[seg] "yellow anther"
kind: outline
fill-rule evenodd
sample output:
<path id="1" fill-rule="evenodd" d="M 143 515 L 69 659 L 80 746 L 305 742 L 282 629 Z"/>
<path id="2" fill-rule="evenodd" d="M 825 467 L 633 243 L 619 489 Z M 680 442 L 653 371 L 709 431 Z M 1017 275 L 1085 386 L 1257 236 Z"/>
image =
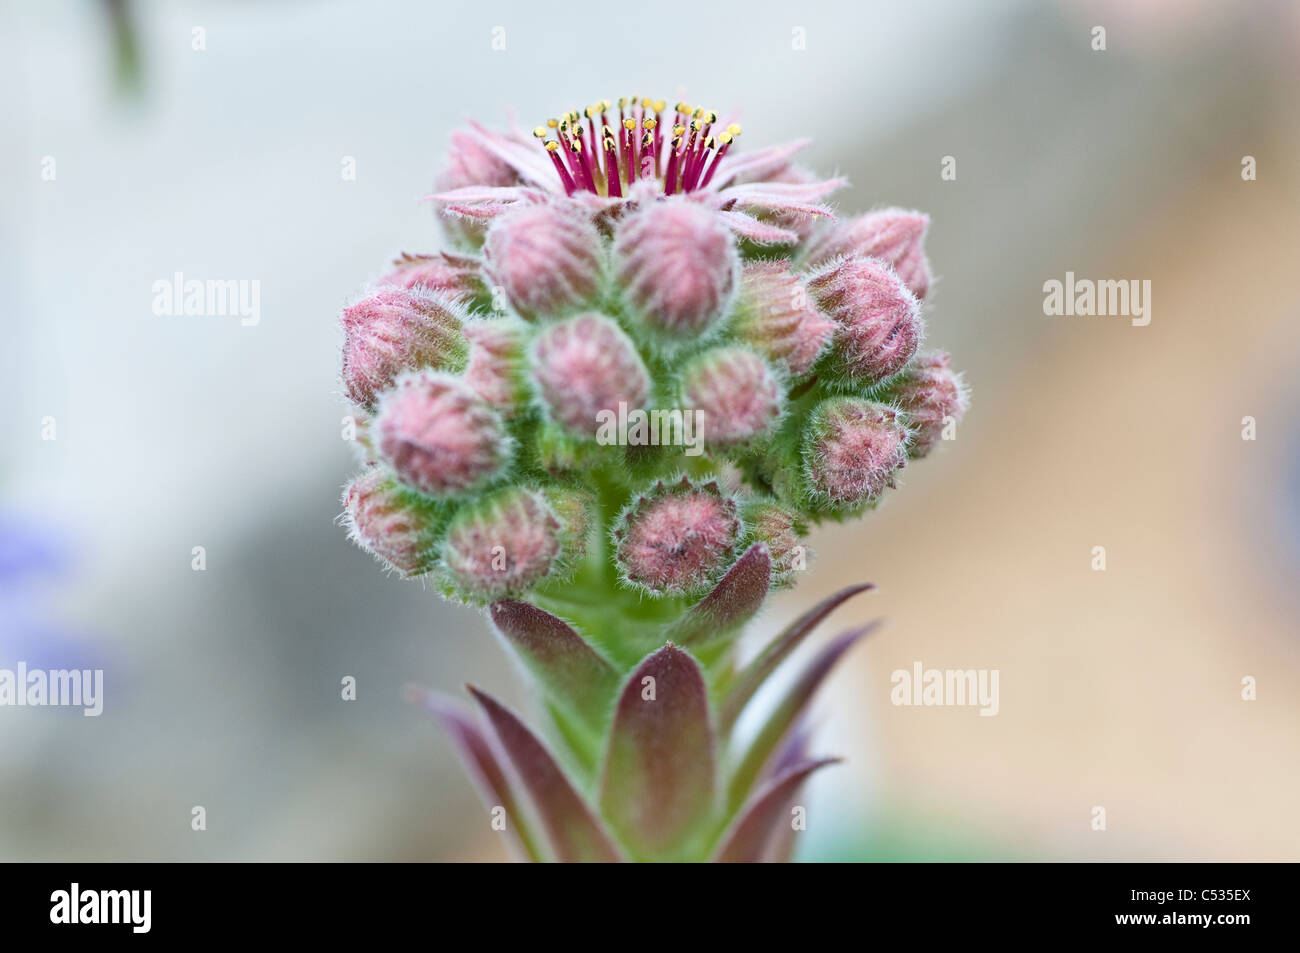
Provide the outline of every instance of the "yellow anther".
<path id="1" fill-rule="evenodd" d="M 644 129 L 653 130 L 657 127 L 657 121 L 653 118 L 647 118 L 642 123 Z"/>
<path id="2" fill-rule="evenodd" d="M 622 125 L 626 130 L 631 131 L 635 128 L 637 124 L 635 119 L 627 118 L 623 120 Z"/>
<path id="3" fill-rule="evenodd" d="M 546 125 L 551 129 L 556 129 L 559 124 L 558 119 L 550 118 L 546 121 Z"/>
<path id="4" fill-rule="evenodd" d="M 727 128 L 727 132 L 733 136 L 739 136 L 743 130 L 740 124 L 732 123 Z"/>
<path id="5" fill-rule="evenodd" d="M 686 131 L 686 126 L 679 124 L 673 127 L 673 135 L 676 137 L 680 137 L 684 135 Z"/>
<path id="6" fill-rule="evenodd" d="M 553 152 L 559 149 L 559 143 L 554 140 L 550 140 L 545 143 L 545 147 L 548 151 Z"/>
<path id="7" fill-rule="evenodd" d="M 534 136 L 540 139 L 544 139 L 547 134 L 547 127 L 540 125 L 534 128 L 533 133 Z"/>
<path id="8" fill-rule="evenodd" d="M 666 102 L 662 100 L 656 100 L 653 104 L 653 108 L 655 112 L 662 112 L 666 107 Z"/>

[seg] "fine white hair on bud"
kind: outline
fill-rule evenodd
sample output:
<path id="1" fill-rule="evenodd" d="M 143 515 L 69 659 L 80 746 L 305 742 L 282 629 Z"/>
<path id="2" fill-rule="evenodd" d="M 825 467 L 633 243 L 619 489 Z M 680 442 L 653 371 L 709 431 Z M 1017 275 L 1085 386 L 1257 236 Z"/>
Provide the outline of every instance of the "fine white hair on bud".
<path id="1" fill-rule="evenodd" d="M 894 486 L 897 472 L 906 464 L 910 433 L 898 410 L 886 405 L 852 397 L 838 397 L 825 400 L 814 409 L 806 429 L 803 453 L 804 470 L 811 496 L 834 507 L 853 507 L 874 501 L 888 488 Z"/>
<path id="2" fill-rule="evenodd" d="M 379 455 L 405 485 L 433 497 L 461 496 L 485 487 L 503 474 L 510 464 L 512 444 L 499 415 L 461 379 L 447 374 L 425 373 L 401 377 L 395 387 L 383 395 L 374 427 Z"/>
<path id="3" fill-rule="evenodd" d="M 694 339 L 708 332 L 729 308 L 738 279 L 738 258 L 730 232 L 717 216 L 699 203 L 683 198 L 667 198 L 630 214 L 619 226 L 613 249 L 617 279 L 623 296 L 635 316 L 649 330 L 671 338 Z"/>
<path id="4" fill-rule="evenodd" d="M 740 346 L 724 346 L 707 350 L 691 358 L 682 373 L 682 400 L 684 408 L 701 412 L 705 444 L 717 448 L 740 446 L 771 433 L 780 418 L 784 403 L 783 383 L 764 360 L 752 351 Z"/>
<path id="5" fill-rule="evenodd" d="M 833 346 L 840 370 L 856 381 L 869 384 L 884 380 L 903 370 L 916 354 L 924 334 L 919 301 L 886 262 L 874 258 L 851 257 L 832 261 L 808 277 L 807 284 L 816 302 L 837 324 Z"/>
<path id="6" fill-rule="evenodd" d="M 574 437 L 595 438 L 601 412 L 618 412 L 620 404 L 632 409 L 644 408 L 649 398 L 650 376 L 636 346 L 611 318 L 596 313 L 588 313 L 542 328 L 533 346 L 532 372 L 540 400 L 550 418 Z"/>
<path id="7" fill-rule="evenodd" d="M 527 319 L 564 314 L 592 302 L 599 292 L 603 265 L 603 247 L 599 234 L 589 218 L 578 209 L 548 203 L 523 207 L 500 218 L 488 232 L 485 248 L 485 258 L 491 278 L 501 285 L 516 313 Z"/>

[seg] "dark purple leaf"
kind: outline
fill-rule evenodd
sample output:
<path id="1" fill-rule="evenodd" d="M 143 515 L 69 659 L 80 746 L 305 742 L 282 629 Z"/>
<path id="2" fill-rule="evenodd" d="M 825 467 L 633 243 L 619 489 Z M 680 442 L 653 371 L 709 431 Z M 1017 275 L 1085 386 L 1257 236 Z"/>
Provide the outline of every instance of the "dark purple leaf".
<path id="1" fill-rule="evenodd" d="M 744 707 L 774 670 L 800 643 L 811 631 L 833 611 L 854 595 L 874 588 L 873 584 L 865 583 L 843 589 L 824 599 L 789 625 L 771 641 L 737 678 L 727 691 L 723 699 L 719 715 L 719 733 L 724 735 L 731 730 Z"/>
<path id="2" fill-rule="evenodd" d="M 518 718 L 492 698 L 472 686 L 466 686 L 486 714 L 514 769 L 529 793 L 541 822 L 547 833 L 556 859 L 564 862 L 619 861 L 621 857 L 583 800 L 574 789 L 546 748 Z"/>
<path id="3" fill-rule="evenodd" d="M 840 760 L 836 758 L 825 758 L 795 766 L 771 781 L 746 804 L 715 854 L 714 861 L 726 863 L 751 863 L 763 860 L 774 837 L 785 832 L 781 825 L 789 823 L 791 800 L 804 780 L 814 771 Z"/>
<path id="4" fill-rule="evenodd" d="M 728 790 L 728 805 L 733 809 L 743 801 L 782 740 L 804 711 L 821 683 L 841 657 L 875 626 L 867 626 L 841 634 L 815 656 L 792 685 L 786 689 L 780 701 L 764 722 L 731 779 Z"/>
<path id="5" fill-rule="evenodd" d="M 524 663 L 543 685 L 553 701 L 570 705 L 592 725 L 602 725 L 618 687 L 618 673 L 570 625 L 545 610 L 524 602 L 505 600 L 493 604 L 489 610 L 492 621 L 500 633 L 514 648 Z"/>
<path id="6" fill-rule="evenodd" d="M 507 817 L 507 831 L 527 859 L 535 862 L 541 859 L 534 834 L 530 828 L 530 824 L 491 745 L 471 716 L 456 702 L 421 686 L 408 686 L 407 697 L 423 706 L 446 732 L 489 809 L 499 806 L 505 809 Z"/>
<path id="7" fill-rule="evenodd" d="M 768 592 L 771 574 L 771 561 L 767 545 L 756 542 L 736 561 L 711 591 L 685 613 L 671 628 L 666 637 L 681 644 L 689 646 L 713 641 L 735 630 L 749 620 L 760 608 Z"/>

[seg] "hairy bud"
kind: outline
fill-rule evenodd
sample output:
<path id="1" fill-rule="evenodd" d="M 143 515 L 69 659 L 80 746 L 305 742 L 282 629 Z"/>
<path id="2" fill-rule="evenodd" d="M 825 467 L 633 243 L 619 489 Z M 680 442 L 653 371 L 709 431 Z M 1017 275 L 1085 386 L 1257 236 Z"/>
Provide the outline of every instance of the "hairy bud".
<path id="1" fill-rule="evenodd" d="M 813 305 L 809 291 L 800 278 L 789 269 L 786 262 L 761 261 L 746 265 L 742 273 L 738 303 L 733 328 L 739 338 L 750 344 L 796 379 L 806 375 L 831 341 L 836 324 Z"/>
<path id="2" fill-rule="evenodd" d="M 390 387 L 402 372 L 427 368 L 435 370 L 458 370 L 464 361 L 467 343 L 461 330 L 464 319 L 464 311 L 449 295 L 417 288 L 380 287 L 343 311 L 341 321 L 344 335 L 342 379 L 349 398 L 363 407 L 371 408 L 378 394 Z"/>
<path id="3" fill-rule="evenodd" d="M 469 343 L 468 365 L 464 374 L 464 380 L 476 393 L 507 419 L 512 418 L 525 399 L 526 385 L 524 326 L 515 318 L 483 318 L 470 320 L 464 325 L 463 332 Z"/>
<path id="4" fill-rule="evenodd" d="M 919 302 L 887 264 L 877 259 L 855 257 L 834 261 L 808 277 L 808 286 L 819 306 L 836 321 L 835 349 L 842 371 L 858 381 L 872 383 L 888 378 L 902 370 L 917 352 L 923 331 Z"/>
<path id="5" fill-rule="evenodd" d="M 435 179 L 435 192 L 447 192 L 472 186 L 505 187 L 517 185 L 521 180 L 514 168 L 485 147 L 478 137 L 469 130 L 458 130 L 451 133 L 446 165 Z M 448 237 L 458 244 L 472 249 L 482 244 L 486 229 L 485 221 L 453 214 L 439 205 L 439 214 Z"/>
<path id="6" fill-rule="evenodd" d="M 627 336 L 611 319 L 597 313 L 588 313 L 544 328 L 534 344 L 532 371 L 541 400 L 551 418 L 573 436 L 592 438 L 598 427 L 597 415 L 604 410 L 617 412 L 619 403 L 624 401 L 629 409 L 644 408 L 649 396 L 650 378 L 638 352 Z"/>
<path id="7" fill-rule="evenodd" d="M 457 496 L 477 490 L 499 477 L 509 465 L 512 447 L 499 415 L 461 379 L 444 374 L 427 373 L 402 377 L 395 388 L 382 397 L 375 425 L 379 453 L 404 484 L 434 497 Z"/>
<path id="8" fill-rule="evenodd" d="M 629 216 L 620 224 L 613 247 L 617 274 L 624 298 L 643 325 L 665 335 L 696 338 L 715 323 L 727 310 L 737 281 L 738 260 L 730 232 L 713 212 L 687 199 L 669 199 L 647 205 Z"/>
<path id="9" fill-rule="evenodd" d="M 519 595 L 536 586 L 560 567 L 568 537 L 567 529 L 540 490 L 515 486 L 500 489 L 458 511 L 448 525 L 441 549 L 442 564 L 449 583 L 464 601 L 481 604 Z"/>
<path id="10" fill-rule="evenodd" d="M 420 496 L 405 489 L 384 469 L 372 468 L 352 481 L 345 490 L 343 498 L 345 522 L 352 540 L 406 578 L 429 572 L 436 563 L 439 530 L 442 522 L 434 506 Z"/>
<path id="11" fill-rule="evenodd" d="M 498 219 L 488 232 L 485 253 L 490 274 L 503 288 L 513 308 L 526 319 L 563 314 L 592 301 L 599 291 L 602 269 L 602 246 L 599 234 L 591 221 L 579 212 L 553 204 L 523 206 Z"/>
<path id="12" fill-rule="evenodd" d="M 914 436 L 910 451 L 912 458 L 925 457 L 941 438 L 946 424 L 950 418 L 954 423 L 961 419 L 969 405 L 969 395 L 960 374 L 952 370 L 950 356 L 944 352 L 931 352 L 919 355 L 890 390 L 890 395 L 914 428 Z"/>
<path id="13" fill-rule="evenodd" d="M 404 253 L 393 260 L 393 269 L 381 278 L 378 283 L 410 289 L 419 287 L 429 291 L 445 291 L 459 298 L 470 297 L 481 292 L 483 288 L 481 269 L 477 261 L 471 258 L 444 253 L 437 255 Z"/>
<path id="14" fill-rule="evenodd" d="M 696 484 L 685 478 L 675 484 L 656 483 L 650 490 L 633 501 L 617 521 L 613 534 L 616 545 L 616 561 L 626 581 L 655 595 L 693 593 L 715 580 L 733 560 L 741 529 L 735 502 L 722 494 L 715 483 Z"/>
<path id="15" fill-rule="evenodd" d="M 806 258 L 809 264 L 818 264 L 839 256 L 873 257 L 887 262 L 918 299 L 925 298 L 931 281 L 931 272 L 924 253 L 924 241 L 930 218 L 923 213 L 891 208 L 866 214 L 835 225 L 813 240 Z"/>
<path id="16" fill-rule="evenodd" d="M 682 373 L 682 399 L 685 408 L 703 411 L 703 432 L 705 443 L 711 447 L 724 447 L 740 445 L 767 434 L 774 428 L 783 408 L 783 394 L 779 381 L 764 360 L 744 347 L 728 346 L 708 350 L 691 359 Z"/>
<path id="17" fill-rule="evenodd" d="M 906 464 L 910 434 L 898 411 L 888 406 L 856 398 L 844 397 L 825 400 L 814 409 L 805 433 L 803 460 L 808 487 L 813 497 L 835 506 L 853 506 L 872 501 L 895 484 L 896 471 Z"/>
<path id="18" fill-rule="evenodd" d="M 811 555 L 803 540 L 806 528 L 797 513 L 785 507 L 765 502 L 747 504 L 743 511 L 745 523 L 753 540 L 765 543 L 769 550 L 772 568 L 772 585 L 779 588 L 793 586 L 797 573 L 804 570 Z"/>

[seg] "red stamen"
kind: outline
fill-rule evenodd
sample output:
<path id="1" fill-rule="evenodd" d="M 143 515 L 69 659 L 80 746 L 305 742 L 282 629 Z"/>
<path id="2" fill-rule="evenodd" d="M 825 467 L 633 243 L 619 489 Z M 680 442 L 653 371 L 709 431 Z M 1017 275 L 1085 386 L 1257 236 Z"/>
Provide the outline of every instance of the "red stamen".
<path id="1" fill-rule="evenodd" d="M 733 140 L 729 135 L 724 133 L 722 144 L 715 156 L 708 170 L 700 184 L 700 188 L 704 188 L 708 186 L 717 170 L 719 163 L 728 150 Z"/>
<path id="2" fill-rule="evenodd" d="M 615 140 L 612 133 L 604 137 L 605 146 L 607 177 L 607 194 L 611 197 L 622 197 L 619 164 Z"/>
<path id="3" fill-rule="evenodd" d="M 563 163 L 558 154 L 559 143 L 551 140 L 544 145 L 565 188 L 566 196 L 572 195 L 576 188 L 575 184 L 569 173 L 565 168 Z"/>
<path id="4" fill-rule="evenodd" d="M 676 184 L 679 155 L 680 137 L 674 137 L 670 145 L 670 152 L 665 179 L 665 194 L 672 195 L 676 193 Z"/>

